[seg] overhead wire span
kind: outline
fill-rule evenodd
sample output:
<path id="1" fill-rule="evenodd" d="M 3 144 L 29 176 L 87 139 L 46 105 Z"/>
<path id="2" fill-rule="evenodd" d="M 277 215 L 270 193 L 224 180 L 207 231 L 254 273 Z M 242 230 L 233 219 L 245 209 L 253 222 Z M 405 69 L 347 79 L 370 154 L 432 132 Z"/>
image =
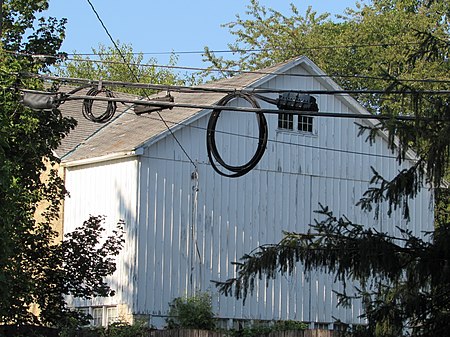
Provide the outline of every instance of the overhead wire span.
<path id="1" fill-rule="evenodd" d="M 280 93 L 291 92 L 303 94 L 322 95 L 371 94 L 389 94 L 414 95 L 419 94 L 442 95 L 450 95 L 450 90 L 388 90 L 370 89 L 350 90 L 340 89 L 342 90 L 312 89 L 304 90 L 257 88 L 237 89 L 234 87 L 227 88 L 223 87 L 200 86 L 189 86 L 162 84 L 142 83 L 119 81 L 96 80 L 48 75 L 29 73 L 18 73 L 25 77 L 39 78 L 45 80 L 57 81 L 61 82 L 88 85 L 97 85 L 101 83 L 108 86 L 122 87 L 143 89 L 168 91 L 189 93 L 200 92 L 223 93 L 228 94 L 238 91 L 251 94 L 274 93 Z M 266 100 L 267 98 L 257 97 Z"/>
<path id="2" fill-rule="evenodd" d="M 127 62 L 125 58 L 122 55 L 123 61 L 96 60 L 86 59 L 77 59 L 65 57 L 62 55 L 50 55 L 32 54 L 20 52 L 15 52 L 5 51 L 8 53 L 30 57 L 53 58 L 62 60 L 83 62 L 126 65 L 129 66 L 161 68 L 193 71 L 206 72 L 204 71 L 219 72 L 226 72 L 236 74 L 250 74 L 273 75 L 312 78 L 325 78 L 323 77 L 334 78 L 363 79 L 386 81 L 391 81 L 393 79 L 379 76 L 371 76 L 356 74 L 349 75 L 345 74 L 287 74 L 254 70 L 230 69 L 225 69 L 202 67 L 179 66 L 173 65 L 149 64 Z M 435 79 L 431 78 L 429 79 L 425 78 L 417 79 L 405 79 L 397 78 L 396 82 L 417 83 L 450 83 L 450 79 Z"/>
<path id="3" fill-rule="evenodd" d="M 450 118 L 436 117 L 431 118 L 418 116 L 402 115 L 372 114 L 351 113 L 341 112 L 300 111 L 277 109 L 268 109 L 254 106 L 248 107 L 225 106 L 218 103 L 213 105 L 205 104 L 177 103 L 167 101 L 155 100 L 146 100 L 130 99 L 114 97 L 113 98 L 98 96 L 74 95 L 67 95 L 62 98 L 63 101 L 76 100 L 84 100 L 89 99 L 103 101 L 110 101 L 126 103 L 153 106 L 157 107 L 174 108 L 174 107 L 192 109 L 198 109 L 230 111 L 256 113 L 273 114 L 292 114 L 319 117 L 342 118 L 369 119 L 378 120 L 388 120 L 392 119 L 406 121 L 437 121 L 450 122 Z M 236 93 L 245 96 L 253 96 L 249 93 L 241 92 L 237 91 Z"/>
<path id="4" fill-rule="evenodd" d="M 131 75 L 135 78 L 136 82 L 140 82 L 137 76 L 132 69 L 130 64 L 126 62 L 126 58 L 124 56 L 122 52 L 114 40 L 106 26 L 90 0 L 87 1 L 97 18 L 100 23 L 108 36 L 116 49 L 123 60 L 125 65 L 127 65 Z M 178 145 L 194 167 L 197 170 L 197 166 L 191 158 L 183 146 L 177 138 L 169 126 L 165 121 L 159 111 L 156 112 Z M 145 93 L 148 99 L 149 95 Z"/>
<path id="5" fill-rule="evenodd" d="M 214 72 L 240 74 L 277 75 L 287 77 L 321 78 L 325 77 L 329 77 L 351 79 L 362 79 L 386 81 L 392 81 L 392 79 L 379 76 L 371 76 L 355 74 L 351 75 L 337 74 L 326 75 L 316 74 L 291 74 L 252 70 L 232 69 L 226 68 L 222 69 L 218 68 L 192 67 L 188 66 L 162 65 L 158 64 L 153 64 L 131 63 L 114 61 L 82 59 L 76 59 L 66 58 L 66 60 L 73 61 L 96 63 L 113 64 L 117 64 L 142 67 L 149 67 L 171 69 L 205 72 L 207 71 Z M 399 82 L 416 83 L 449 83 L 450 79 L 441 80 L 439 79 L 400 79 L 395 79 Z"/>
<path id="6" fill-rule="evenodd" d="M 393 43 L 361 44 L 339 45 L 328 45 L 308 47 L 302 47 L 302 51 L 303 50 L 343 49 L 357 48 L 359 49 L 397 46 L 398 47 L 405 47 L 415 45 L 420 45 L 420 42 L 406 42 L 404 43 Z M 205 50 L 181 50 L 177 51 L 176 50 L 172 51 L 136 52 L 128 53 L 134 55 L 173 55 L 196 54 L 205 54 Z M 231 50 L 227 49 L 209 50 L 208 51 L 215 54 L 223 54 L 230 53 L 232 54 L 240 52 L 242 53 L 249 52 L 259 52 L 278 51 L 283 49 L 281 48 L 237 48 L 239 49 Z M 109 56 L 114 54 L 112 53 L 84 53 L 74 52 L 68 53 L 64 53 L 68 55 L 79 56 Z"/>
<path id="7" fill-rule="evenodd" d="M 360 152 L 356 151 L 333 148 L 329 147 L 325 147 L 313 145 L 296 143 L 272 139 L 268 139 L 268 143 L 269 142 L 277 144 L 282 144 L 301 147 L 334 152 L 351 154 L 356 155 L 376 157 L 381 158 L 395 159 L 398 157 L 391 155 L 385 155 L 376 153 Z M 257 140 L 259 137 L 254 136 L 235 133 L 222 130 L 216 130 L 216 134 L 220 134 L 232 136 L 240 137 L 253 140 Z M 165 121 L 174 125 L 180 125 L 184 127 L 187 127 L 204 131 L 207 131 L 207 128 L 183 122 L 168 120 Z M 142 115 L 142 118 L 145 118 L 157 121 L 161 121 L 159 119 L 150 115 Z M 127 112 L 123 112 L 131 115 L 135 115 L 133 113 Z"/>
<path id="8" fill-rule="evenodd" d="M 258 163 L 262 157 L 265 151 L 268 139 L 268 128 L 266 120 L 263 113 L 255 111 L 259 131 L 258 144 L 254 154 L 248 162 L 242 165 L 231 165 L 226 163 L 223 159 L 218 150 L 216 142 L 216 128 L 218 120 L 222 111 L 222 107 L 226 106 L 231 101 L 235 99 L 240 98 L 250 103 L 253 108 L 260 109 L 259 103 L 251 95 L 243 93 L 237 93 L 235 94 L 229 94 L 221 99 L 217 104 L 217 107 L 212 112 L 208 121 L 206 141 L 207 151 L 208 157 L 213 168 L 217 173 L 223 176 L 236 178 L 244 175 L 252 170 Z M 224 172 L 219 167 L 219 165 L 231 172 L 231 173 Z M 219 164 L 218 166 L 215 161 Z"/>

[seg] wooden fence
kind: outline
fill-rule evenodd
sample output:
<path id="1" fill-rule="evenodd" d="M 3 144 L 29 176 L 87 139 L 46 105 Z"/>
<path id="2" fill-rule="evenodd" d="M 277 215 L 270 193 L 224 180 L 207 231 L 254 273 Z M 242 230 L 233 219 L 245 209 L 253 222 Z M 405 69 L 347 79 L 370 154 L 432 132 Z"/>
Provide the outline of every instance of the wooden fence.
<path id="1" fill-rule="evenodd" d="M 155 330 L 150 332 L 150 337 L 230 337 L 230 335 L 225 332 L 218 332 L 202 330 L 188 329 L 181 329 L 177 330 Z M 266 337 L 339 337 L 339 331 L 327 330 L 316 329 L 314 330 L 303 330 L 281 331 L 271 332 L 262 336 Z"/>
<path id="2" fill-rule="evenodd" d="M 32 326 L 14 326 L 0 325 L 0 337 L 6 337 L 25 336 L 29 337 L 33 336 L 46 337 L 59 337 L 58 329 Z M 217 332 L 204 330 L 188 329 L 179 329 L 174 330 L 152 330 L 148 332 L 148 337 L 230 337 L 230 334 L 225 332 Z M 339 331 L 323 330 L 317 329 L 319 330 L 289 331 L 278 331 L 260 335 L 264 337 L 339 337 Z M 98 336 L 88 330 L 86 331 L 82 330 L 75 334 L 79 337 L 89 337 Z"/>

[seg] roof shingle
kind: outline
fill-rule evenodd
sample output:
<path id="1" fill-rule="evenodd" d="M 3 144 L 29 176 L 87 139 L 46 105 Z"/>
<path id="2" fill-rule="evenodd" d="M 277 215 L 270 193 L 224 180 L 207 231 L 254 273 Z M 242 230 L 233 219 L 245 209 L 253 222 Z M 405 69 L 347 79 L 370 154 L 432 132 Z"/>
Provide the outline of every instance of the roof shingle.
<path id="1" fill-rule="evenodd" d="M 98 124 L 85 119 L 82 114 L 82 100 L 68 101 L 59 107 L 64 116 L 74 117 L 78 122 L 77 127 L 63 140 L 61 145 L 56 152 L 64 162 L 93 158 L 118 153 L 132 151 L 151 139 L 166 131 L 167 127 L 157 114 L 143 115 L 137 116 L 129 104 L 118 103 L 115 117 L 109 122 L 105 124 Z M 289 62 L 285 62 L 255 73 L 250 72 L 202 85 L 202 87 L 234 89 L 243 89 L 278 69 Z M 170 92 L 176 102 L 197 105 L 213 105 L 226 95 L 225 93 L 209 92 L 188 93 Z M 182 122 L 203 110 L 201 109 L 175 107 L 170 110 L 164 110 L 159 113 L 170 127 Z M 93 107 L 93 115 L 100 115 L 104 110 L 106 102 L 96 102 Z M 114 96 L 119 98 L 136 99 L 133 95 L 115 92 Z M 76 94 L 84 95 L 83 90 Z"/>

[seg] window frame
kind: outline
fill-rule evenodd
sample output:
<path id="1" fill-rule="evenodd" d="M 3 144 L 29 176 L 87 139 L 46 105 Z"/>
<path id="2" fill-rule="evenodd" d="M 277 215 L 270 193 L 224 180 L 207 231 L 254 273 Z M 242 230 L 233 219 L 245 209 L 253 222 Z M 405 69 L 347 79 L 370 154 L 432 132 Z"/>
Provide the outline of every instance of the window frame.
<path id="1" fill-rule="evenodd" d="M 297 115 L 297 130 L 301 132 L 307 133 L 314 134 L 314 117 L 309 115 Z"/>
<path id="2" fill-rule="evenodd" d="M 312 114 L 308 115 L 296 113 L 286 113 L 278 114 L 278 125 L 277 132 L 294 132 L 299 134 L 313 136 L 317 136 L 317 130 L 315 122 L 315 118 Z M 285 119 L 286 116 L 290 116 L 290 120 Z"/>
<path id="3" fill-rule="evenodd" d="M 99 306 L 78 307 L 75 309 L 85 314 L 89 314 L 92 317 L 89 321 L 89 326 L 102 327 L 106 327 L 112 324 L 112 323 L 117 322 L 119 318 L 118 313 L 118 309 L 117 305 L 103 305 L 105 306 L 97 305 Z"/>
<path id="4" fill-rule="evenodd" d="M 288 113 L 282 113 L 278 114 L 278 129 L 294 131 L 294 114 Z"/>

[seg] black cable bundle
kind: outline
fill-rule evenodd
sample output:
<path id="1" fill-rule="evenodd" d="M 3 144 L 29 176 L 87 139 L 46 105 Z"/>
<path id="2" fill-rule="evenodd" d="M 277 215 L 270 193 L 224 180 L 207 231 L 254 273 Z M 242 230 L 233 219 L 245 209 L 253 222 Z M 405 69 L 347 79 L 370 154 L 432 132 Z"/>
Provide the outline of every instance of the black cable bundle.
<path id="1" fill-rule="evenodd" d="M 87 119 L 97 123 L 105 123 L 111 120 L 115 113 L 117 107 L 116 102 L 110 101 L 107 102 L 107 107 L 105 112 L 99 116 L 95 116 L 92 111 L 92 108 L 94 100 L 90 99 L 84 99 L 82 109 L 83 116 Z M 92 88 L 85 94 L 88 96 L 96 96 L 102 93 L 105 93 L 106 97 L 113 98 L 113 94 L 110 90 L 102 88 L 103 89 Z"/>
<path id="2" fill-rule="evenodd" d="M 255 112 L 259 128 L 259 139 L 257 148 L 254 155 L 246 164 L 238 166 L 234 166 L 226 164 L 219 154 L 216 144 L 215 135 L 215 130 L 218 119 L 222 110 L 220 109 L 214 109 L 209 120 L 207 130 L 207 137 L 206 141 L 208 157 L 212 166 L 216 172 L 223 176 L 230 177 L 239 177 L 244 175 L 253 169 L 258 163 L 262 157 L 265 151 L 268 139 L 268 128 L 266 120 L 263 113 L 259 112 Z M 241 98 L 250 103 L 253 108 L 260 108 L 260 106 L 254 97 L 244 93 L 237 93 L 233 94 L 229 94 L 220 100 L 216 105 L 224 106 L 233 99 L 237 98 Z M 223 167 L 233 173 L 222 172 L 218 167 L 214 161 L 213 158 Z"/>

